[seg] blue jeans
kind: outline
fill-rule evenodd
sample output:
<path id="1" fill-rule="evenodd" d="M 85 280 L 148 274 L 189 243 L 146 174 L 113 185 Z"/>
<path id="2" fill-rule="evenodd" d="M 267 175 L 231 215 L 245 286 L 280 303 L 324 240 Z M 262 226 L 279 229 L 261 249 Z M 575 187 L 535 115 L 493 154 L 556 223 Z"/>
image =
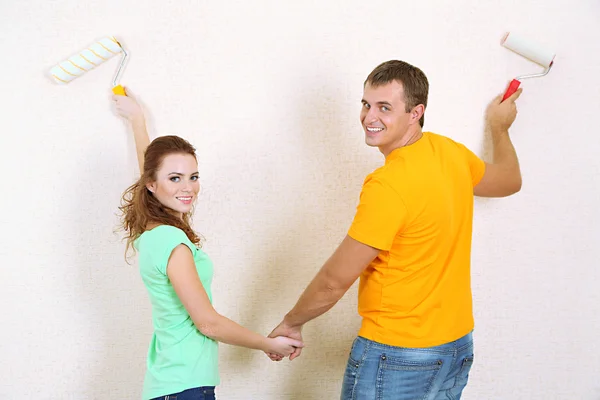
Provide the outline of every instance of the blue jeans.
<path id="1" fill-rule="evenodd" d="M 423 348 L 408 348 L 396 347 L 378 343 L 358 336 L 352 346 L 343 382 L 341 400 L 459 400 L 462 392 L 467 383 L 469 372 L 473 363 L 473 343 L 472 332 L 455 341 L 435 347 Z"/>
<path id="2" fill-rule="evenodd" d="M 177 393 L 169 395 L 163 396 L 158 397 L 151 400 L 215 400 L 215 386 L 209 387 L 199 387 L 190 389 Z"/>

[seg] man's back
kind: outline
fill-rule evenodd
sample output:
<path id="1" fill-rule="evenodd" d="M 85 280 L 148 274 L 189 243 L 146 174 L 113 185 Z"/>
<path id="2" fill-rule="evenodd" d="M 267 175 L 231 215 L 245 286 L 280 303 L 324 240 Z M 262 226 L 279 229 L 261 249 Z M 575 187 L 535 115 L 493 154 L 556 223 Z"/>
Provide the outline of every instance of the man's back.
<path id="1" fill-rule="evenodd" d="M 493 163 L 485 163 L 463 146 L 447 138 L 423 131 L 430 83 L 422 70 L 401 60 L 390 60 L 379 65 L 370 73 L 364 84 L 360 119 L 367 145 L 378 149 L 386 158 L 386 164 L 366 178 L 357 212 L 348 233 L 305 290 L 296 304 L 270 336 L 285 335 L 300 339 L 303 325 L 332 308 L 360 276 L 359 311 L 363 318 L 362 327 L 350 350 L 343 381 L 341 399 L 415 399 L 461 398 L 474 359 L 472 302 L 470 284 L 470 253 L 472 229 L 473 196 L 502 197 L 514 194 L 521 189 L 520 167 L 508 131 L 517 114 L 515 102 L 521 93 L 521 89 L 506 100 L 499 94 L 486 109 L 486 127 L 493 139 Z M 300 356 L 300 348 L 289 359 Z"/>
<path id="2" fill-rule="evenodd" d="M 364 317 L 359 335 L 379 343 L 403 347 L 429 347 L 451 342 L 469 333 L 473 328 L 472 302 L 470 284 L 470 258 L 473 208 L 473 188 L 484 174 L 485 165 L 480 159 L 462 145 L 442 136 L 427 132 L 412 145 L 396 149 L 387 156 L 385 165 L 366 177 L 355 219 L 348 233 L 353 239 L 382 250 L 378 257 L 362 272 L 359 289 L 359 313 Z"/>

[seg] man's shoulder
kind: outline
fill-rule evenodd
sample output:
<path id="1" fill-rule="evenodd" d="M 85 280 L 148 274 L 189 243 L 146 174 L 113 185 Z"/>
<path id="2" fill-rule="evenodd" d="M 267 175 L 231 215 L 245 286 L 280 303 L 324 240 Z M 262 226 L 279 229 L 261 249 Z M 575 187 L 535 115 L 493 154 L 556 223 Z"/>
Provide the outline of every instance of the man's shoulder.
<path id="1" fill-rule="evenodd" d="M 378 181 L 382 181 L 386 180 L 390 175 L 394 175 L 402 169 L 401 163 L 387 163 L 379 167 L 369 174 L 365 179 L 365 183 L 373 180 Z"/>
<path id="2" fill-rule="evenodd" d="M 376 169 L 365 178 L 363 186 L 363 190 L 369 187 L 374 189 L 374 185 L 392 190 L 398 192 L 400 187 L 402 187 L 405 182 L 404 176 L 405 178 L 407 176 L 408 172 L 403 162 L 400 159 L 399 161 L 386 164 Z"/>
<path id="3" fill-rule="evenodd" d="M 437 148 L 443 152 L 444 150 L 452 152 L 449 154 L 462 154 L 465 149 L 467 149 L 467 146 L 460 142 L 450 137 L 434 133 L 429 132 L 428 135 L 433 148 Z"/>
<path id="4" fill-rule="evenodd" d="M 427 132 L 427 136 L 431 142 L 437 143 L 450 144 L 457 144 L 458 142 L 448 136 L 432 132 Z"/>

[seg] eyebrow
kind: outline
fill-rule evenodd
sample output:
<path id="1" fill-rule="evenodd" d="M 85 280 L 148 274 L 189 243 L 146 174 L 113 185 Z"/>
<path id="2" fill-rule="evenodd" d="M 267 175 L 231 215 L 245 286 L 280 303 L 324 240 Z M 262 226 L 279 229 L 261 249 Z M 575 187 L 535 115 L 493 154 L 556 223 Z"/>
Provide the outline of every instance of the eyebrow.
<path id="1" fill-rule="evenodd" d="M 173 175 L 184 176 L 184 174 L 177 172 L 172 172 L 167 175 Z M 197 171 L 191 174 L 192 175 L 196 175 L 200 173 Z"/>
<path id="2" fill-rule="evenodd" d="M 383 105 L 390 106 L 391 108 L 392 104 L 386 101 L 380 101 L 375 104 L 377 105 Z M 364 103 L 369 103 L 366 100 L 362 99 L 361 102 Z"/>

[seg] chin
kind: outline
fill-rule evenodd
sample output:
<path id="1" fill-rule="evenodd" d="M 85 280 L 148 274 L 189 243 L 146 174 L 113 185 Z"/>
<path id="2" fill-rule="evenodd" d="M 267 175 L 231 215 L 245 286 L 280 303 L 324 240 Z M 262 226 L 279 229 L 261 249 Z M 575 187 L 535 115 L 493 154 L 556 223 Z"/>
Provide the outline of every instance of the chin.
<path id="1" fill-rule="evenodd" d="M 182 207 L 179 209 L 177 211 L 183 214 L 184 214 L 188 213 L 192 211 L 192 207 L 191 206 L 189 207 Z"/>
<path id="2" fill-rule="evenodd" d="M 191 205 L 187 207 L 183 207 L 180 205 L 176 206 L 178 207 L 168 207 L 172 210 L 177 213 L 185 214 L 190 212 L 192 210 L 192 206 Z"/>
<path id="3" fill-rule="evenodd" d="M 379 147 L 379 145 L 378 141 L 368 137 L 365 137 L 365 141 L 366 145 L 370 146 L 371 147 Z"/>

